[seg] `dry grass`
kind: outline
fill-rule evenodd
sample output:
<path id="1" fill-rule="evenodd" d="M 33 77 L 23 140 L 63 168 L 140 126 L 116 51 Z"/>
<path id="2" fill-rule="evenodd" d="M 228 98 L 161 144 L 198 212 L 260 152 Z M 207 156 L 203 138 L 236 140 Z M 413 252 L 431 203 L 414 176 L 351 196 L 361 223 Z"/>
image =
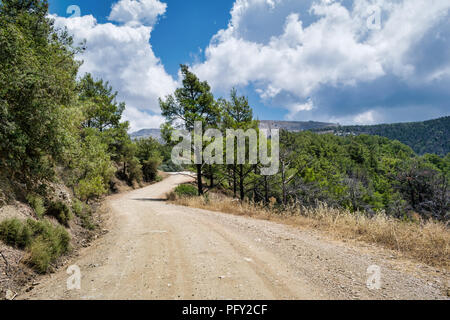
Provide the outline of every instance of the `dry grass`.
<path id="1" fill-rule="evenodd" d="M 181 205 L 238 215 L 250 216 L 255 218 L 271 220 L 291 225 L 312 228 L 327 232 L 327 234 L 339 239 L 352 239 L 382 246 L 389 249 L 395 250 L 407 257 L 412 258 L 432 266 L 448 268 L 450 264 L 449 253 L 450 233 L 448 227 L 443 223 L 432 221 L 405 222 L 382 214 L 371 217 L 358 213 L 352 213 L 348 211 L 330 208 L 325 205 L 319 205 L 315 208 L 307 208 L 291 207 L 281 211 L 272 206 L 264 207 L 258 204 L 247 202 L 242 202 L 217 194 L 210 194 L 207 198 L 201 197 L 181 198 L 172 193 L 168 195 L 168 199 L 174 203 Z"/>

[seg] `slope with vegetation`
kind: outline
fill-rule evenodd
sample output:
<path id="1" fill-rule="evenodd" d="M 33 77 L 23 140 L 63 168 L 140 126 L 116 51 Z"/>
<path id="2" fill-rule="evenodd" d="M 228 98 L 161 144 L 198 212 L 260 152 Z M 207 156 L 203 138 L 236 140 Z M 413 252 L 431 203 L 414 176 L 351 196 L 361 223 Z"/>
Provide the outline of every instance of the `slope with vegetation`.
<path id="1" fill-rule="evenodd" d="M 92 214 L 92 205 L 96 200 L 126 184 L 133 186 L 156 180 L 158 167 L 167 155 L 168 151 L 156 141 L 149 139 L 134 143 L 128 135 L 129 124 L 121 119 L 126 104 L 117 101 L 117 95 L 108 83 L 100 79 L 95 79 L 89 74 L 79 76 L 78 71 L 81 63 L 74 58 L 81 49 L 74 45 L 72 38 L 65 30 L 56 30 L 48 13 L 48 2 L 39 0 L 2 0 L 0 4 L 0 240 L 11 247 L 26 251 L 26 259 L 20 260 L 40 272 L 47 272 L 60 256 L 70 251 L 75 237 L 83 237 L 96 227 Z M 15 218 L 5 214 L 18 207 L 25 208 L 25 214 L 17 213 Z M 5 268 L 9 267 L 7 256 L 3 252 L 0 264 L 5 263 Z"/>
<path id="2" fill-rule="evenodd" d="M 332 130 L 336 135 L 353 135 L 366 134 L 382 136 L 393 140 L 397 140 L 411 147 L 417 154 L 422 155 L 428 153 L 443 156 L 447 155 L 450 151 L 450 116 L 427 121 L 407 123 L 385 124 L 366 126 L 343 126 L 332 128 L 319 129 L 316 131 L 328 131 Z"/>

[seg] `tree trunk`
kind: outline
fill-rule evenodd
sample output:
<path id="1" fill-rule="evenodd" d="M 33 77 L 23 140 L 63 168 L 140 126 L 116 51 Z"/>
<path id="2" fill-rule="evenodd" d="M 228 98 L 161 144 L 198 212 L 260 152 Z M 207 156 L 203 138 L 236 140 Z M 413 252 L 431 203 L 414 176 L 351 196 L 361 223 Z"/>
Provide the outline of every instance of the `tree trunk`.
<path id="1" fill-rule="evenodd" d="M 257 191 L 258 185 L 258 179 L 254 179 L 253 190 L 253 201 L 258 202 L 259 199 Z M 257 176 L 257 167 L 255 164 L 254 168 L 254 172 L 256 178 Z"/>
<path id="2" fill-rule="evenodd" d="M 202 174 L 202 166 L 201 164 L 197 164 L 197 179 L 198 193 L 199 195 L 203 195 L 203 191 Z"/>
<path id="3" fill-rule="evenodd" d="M 245 195 L 244 184 L 244 177 L 243 166 L 244 165 L 240 164 L 239 178 L 240 192 L 240 199 L 243 200 L 244 200 Z"/>
<path id="4" fill-rule="evenodd" d="M 210 170 L 210 187 L 211 189 L 214 188 L 214 171 L 212 165 L 209 166 Z"/>
<path id="5" fill-rule="evenodd" d="M 281 175 L 282 173 L 282 189 L 283 205 L 286 206 L 287 204 L 287 198 L 286 181 L 286 175 L 284 162 L 280 162 L 282 163 Z"/>
<path id="6" fill-rule="evenodd" d="M 266 204 L 269 203 L 268 188 L 268 180 L 267 176 L 264 176 L 264 184 L 265 198 L 265 202 Z"/>
<path id="7" fill-rule="evenodd" d="M 236 165 L 233 165 L 233 186 L 234 198 L 238 197 L 237 196 L 237 178 L 236 173 L 237 169 Z"/>

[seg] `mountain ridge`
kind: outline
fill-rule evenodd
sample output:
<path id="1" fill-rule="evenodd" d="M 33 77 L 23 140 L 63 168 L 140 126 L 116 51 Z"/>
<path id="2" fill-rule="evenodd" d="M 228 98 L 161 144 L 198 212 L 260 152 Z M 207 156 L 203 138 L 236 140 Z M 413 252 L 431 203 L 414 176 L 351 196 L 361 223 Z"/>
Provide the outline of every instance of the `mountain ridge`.
<path id="1" fill-rule="evenodd" d="M 366 125 L 355 125 L 343 126 L 338 124 L 332 123 L 312 121 L 292 121 L 270 120 L 260 120 L 260 129 L 282 129 L 294 132 L 306 131 L 309 130 L 318 133 L 332 133 L 336 135 L 358 135 L 365 134 L 382 136 L 393 140 L 397 140 L 411 147 L 417 154 L 422 155 L 428 153 L 434 153 L 443 156 L 447 155 L 450 151 L 450 116 L 446 116 L 434 119 L 416 122 L 408 122 L 388 124 Z M 151 137 L 161 142 L 162 140 L 160 129 L 142 129 L 130 134 L 131 139 L 139 139 Z"/>
<path id="2" fill-rule="evenodd" d="M 407 145 L 413 149 L 415 153 L 422 155 L 428 153 L 432 153 L 444 156 L 450 152 L 450 115 L 438 118 L 424 121 L 387 124 L 367 125 L 360 125 L 340 126 L 333 128 L 321 128 L 312 131 L 320 133 L 333 133 L 336 135 L 359 135 L 363 134 L 376 135 L 388 138 L 392 140 L 397 140 Z"/>
<path id="3" fill-rule="evenodd" d="M 325 128 L 333 128 L 338 126 L 338 124 L 324 122 L 310 121 L 291 121 L 269 120 L 259 120 L 261 129 L 282 129 L 290 131 L 297 132 L 308 130 L 318 129 Z M 151 137 L 160 140 L 161 138 L 161 133 L 160 129 L 152 128 L 147 129 L 142 129 L 130 134 L 131 139 L 138 139 Z"/>

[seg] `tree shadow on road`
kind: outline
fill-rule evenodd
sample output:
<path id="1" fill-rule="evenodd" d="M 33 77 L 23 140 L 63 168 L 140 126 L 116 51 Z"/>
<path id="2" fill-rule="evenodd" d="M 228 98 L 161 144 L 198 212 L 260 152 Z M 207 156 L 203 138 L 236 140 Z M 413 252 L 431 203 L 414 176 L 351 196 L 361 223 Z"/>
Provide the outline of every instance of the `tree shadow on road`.
<path id="1" fill-rule="evenodd" d="M 158 198 L 135 198 L 130 200 L 140 201 L 144 201 L 159 202 L 166 202 L 167 200 L 168 199 Z"/>

